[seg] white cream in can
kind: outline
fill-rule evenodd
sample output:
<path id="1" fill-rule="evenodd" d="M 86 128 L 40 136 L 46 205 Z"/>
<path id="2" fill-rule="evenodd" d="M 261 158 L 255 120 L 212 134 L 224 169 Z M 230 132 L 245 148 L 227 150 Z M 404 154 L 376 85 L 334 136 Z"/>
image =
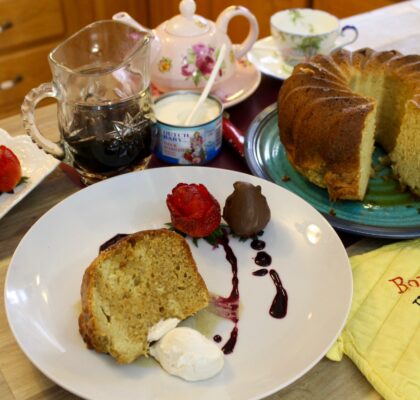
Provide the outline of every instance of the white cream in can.
<path id="1" fill-rule="evenodd" d="M 198 110 L 193 119 L 193 125 L 185 126 L 184 123 L 199 97 L 200 93 L 185 91 L 177 91 L 162 96 L 155 100 L 154 110 L 157 121 L 156 126 L 154 151 L 158 157 L 164 161 L 172 164 L 199 165 L 207 163 L 215 157 L 220 151 L 222 143 L 222 118 L 223 106 L 217 98 L 209 96 Z"/>

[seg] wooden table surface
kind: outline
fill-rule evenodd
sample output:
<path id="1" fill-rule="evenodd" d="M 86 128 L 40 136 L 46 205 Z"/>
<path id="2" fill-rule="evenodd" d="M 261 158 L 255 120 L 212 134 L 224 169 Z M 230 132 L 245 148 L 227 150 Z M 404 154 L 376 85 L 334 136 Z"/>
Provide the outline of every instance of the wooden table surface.
<path id="1" fill-rule="evenodd" d="M 4 281 L 10 260 L 19 242 L 32 225 L 48 210 L 62 200 L 81 189 L 80 181 L 72 171 L 61 165 L 54 172 L 0 220 L 0 287 L 4 289 Z M 4 297 L 0 295 L 0 400 L 69 400 L 79 398 L 60 387 L 46 377 L 32 364 L 19 347 L 14 338 L 7 321 L 4 305 Z M 307 373 L 291 385 L 267 398 L 271 400 L 375 400 L 382 399 L 348 358 L 344 357 L 342 361 L 337 363 L 324 358 Z M 404 52 L 404 45 L 412 43 L 413 32 L 418 32 L 418 20 L 411 21 L 415 10 L 408 1 L 370 13 L 350 18 L 342 22 L 357 25 L 360 33 L 359 40 L 352 47 L 360 45 L 383 48 L 383 39 L 387 30 L 387 25 L 383 26 L 378 22 L 388 18 L 397 23 L 402 17 L 406 17 L 399 30 L 391 30 L 388 35 L 394 40 L 400 40 L 392 44 Z M 275 101 L 281 84 L 278 80 L 263 76 L 260 86 L 250 98 L 228 110 L 232 122 L 245 133 L 253 118 L 263 109 Z M 229 146 L 224 145 L 221 155 L 211 162 L 208 166 L 235 170 L 250 173 L 246 163 Z M 52 105 L 37 110 L 37 122 L 44 134 L 51 138 L 57 138 L 56 106 Z M 9 132 L 12 136 L 24 134 L 20 116 L 16 110 L 17 115 L 0 121 L 0 127 Z M 372 242 L 358 242 L 362 237 L 338 233 L 345 246 L 355 243 L 348 251 L 362 251 L 364 245 L 372 246 Z M 153 157 L 150 167 L 159 167 L 164 164 Z M 139 398 L 141 398 L 141 382 L 139 382 Z M 382 33 L 378 34 L 378 29 L 383 29 Z M 392 16 L 399 15 L 398 19 Z"/>

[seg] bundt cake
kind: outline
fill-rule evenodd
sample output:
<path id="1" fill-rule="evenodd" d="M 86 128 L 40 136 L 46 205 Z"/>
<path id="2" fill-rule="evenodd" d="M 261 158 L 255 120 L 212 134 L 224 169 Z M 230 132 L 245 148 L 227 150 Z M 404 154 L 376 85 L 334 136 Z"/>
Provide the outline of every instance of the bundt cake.
<path id="1" fill-rule="evenodd" d="M 402 55 L 396 51 L 376 51 L 367 48 L 352 52 L 340 48 L 329 55 L 318 55 L 295 67 L 292 74 L 282 85 L 278 99 L 279 124 L 280 138 L 290 162 L 297 170 L 315 184 L 327 188 L 331 200 L 343 199 L 362 200 L 365 194 L 371 170 L 371 159 L 375 142 L 379 143 L 389 155 L 395 176 L 415 194 L 420 195 L 420 55 Z"/>
<path id="2" fill-rule="evenodd" d="M 82 310 L 79 320 L 79 330 L 88 347 L 112 355 L 120 363 L 128 363 L 143 355 L 147 355 L 149 350 L 148 335 L 149 329 L 159 321 L 171 318 L 185 319 L 208 305 L 209 295 L 205 284 L 198 271 L 190 249 L 184 238 L 176 233 L 165 229 L 143 231 L 127 236 L 99 254 L 87 269 L 84 274 L 81 290 L 82 302 Z"/>

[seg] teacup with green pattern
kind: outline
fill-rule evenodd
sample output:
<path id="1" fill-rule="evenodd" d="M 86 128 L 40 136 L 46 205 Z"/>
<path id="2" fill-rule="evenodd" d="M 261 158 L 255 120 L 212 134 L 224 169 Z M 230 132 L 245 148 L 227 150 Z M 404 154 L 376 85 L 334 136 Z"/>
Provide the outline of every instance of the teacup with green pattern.
<path id="1" fill-rule="evenodd" d="M 316 54 L 326 54 L 340 47 L 353 43 L 358 38 L 358 31 L 356 27 L 347 25 L 340 28 L 340 22 L 337 17 L 326 12 L 313 9 L 297 8 L 284 10 L 272 15 L 270 20 L 272 37 L 278 48 L 284 61 L 288 64 L 293 65 L 306 61 Z"/>

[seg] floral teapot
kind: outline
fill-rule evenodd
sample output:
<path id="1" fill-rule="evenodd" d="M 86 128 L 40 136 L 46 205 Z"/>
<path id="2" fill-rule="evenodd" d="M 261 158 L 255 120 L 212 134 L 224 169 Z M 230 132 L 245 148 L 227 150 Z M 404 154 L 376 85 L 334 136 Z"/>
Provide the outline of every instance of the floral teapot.
<path id="1" fill-rule="evenodd" d="M 222 44 L 226 43 L 226 55 L 214 85 L 214 89 L 233 76 L 236 66 L 236 61 L 248 52 L 258 37 L 258 23 L 254 15 L 247 9 L 241 6 L 231 6 L 222 11 L 215 23 L 195 14 L 196 5 L 194 0 L 181 0 L 179 8 L 180 14 L 160 24 L 157 28 L 152 30 L 146 29 L 124 12 L 116 13 L 112 18 L 135 26 L 139 29 L 150 33 L 152 37 L 151 50 L 151 81 L 158 89 L 165 92 L 174 90 L 185 89 L 191 90 L 203 88 L 210 75 Z M 232 44 L 227 34 L 228 25 L 231 19 L 236 16 L 243 16 L 248 19 L 250 26 L 248 35 L 242 44 Z"/>

